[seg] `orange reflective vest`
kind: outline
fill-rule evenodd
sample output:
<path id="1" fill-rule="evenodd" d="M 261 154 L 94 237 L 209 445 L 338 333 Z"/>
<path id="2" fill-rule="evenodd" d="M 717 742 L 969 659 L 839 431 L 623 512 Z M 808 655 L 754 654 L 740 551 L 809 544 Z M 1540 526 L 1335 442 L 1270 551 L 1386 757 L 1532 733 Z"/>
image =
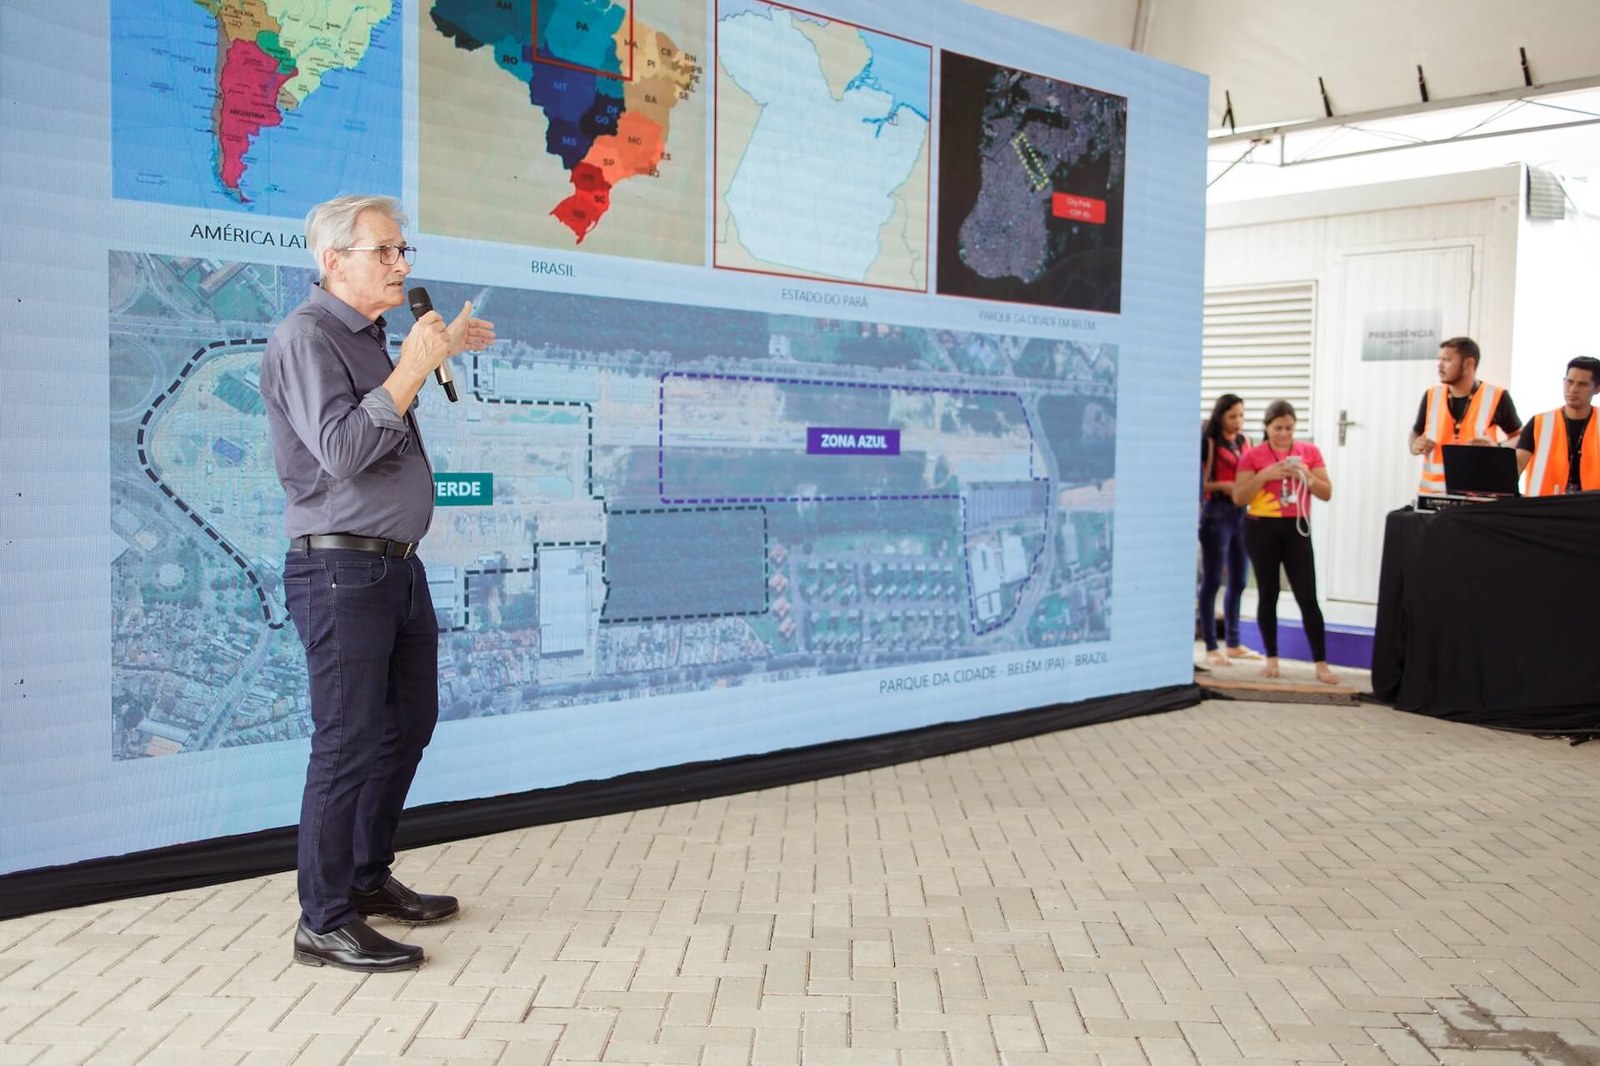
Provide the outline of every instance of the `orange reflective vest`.
<path id="1" fill-rule="evenodd" d="M 1567 491 L 1570 469 L 1567 424 L 1561 407 L 1534 417 L 1523 431 L 1526 440 L 1530 437 L 1536 445 L 1525 471 L 1526 483 L 1525 494 L 1532 496 L 1552 495 Z M 1579 477 L 1582 491 L 1600 489 L 1600 418 L 1591 412 L 1581 445 Z"/>
<path id="2" fill-rule="evenodd" d="M 1449 392 L 1448 386 L 1441 384 L 1430 388 L 1426 394 L 1426 411 L 1423 435 L 1436 443 L 1434 449 L 1424 457 L 1419 489 L 1420 494 L 1442 494 L 1446 491 L 1442 449 L 1445 444 L 1464 444 L 1481 437 L 1498 443 L 1505 435 L 1492 421 L 1504 390 L 1485 382 L 1479 382 L 1472 393 L 1466 410 L 1459 422 L 1451 417 L 1447 403 Z"/>

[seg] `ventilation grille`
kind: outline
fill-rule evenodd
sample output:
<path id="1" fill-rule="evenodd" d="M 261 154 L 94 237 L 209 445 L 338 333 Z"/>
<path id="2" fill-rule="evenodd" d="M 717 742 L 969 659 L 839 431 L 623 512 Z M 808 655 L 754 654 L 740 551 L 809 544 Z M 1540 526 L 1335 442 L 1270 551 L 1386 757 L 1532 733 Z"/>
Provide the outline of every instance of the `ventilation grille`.
<path id="1" fill-rule="evenodd" d="M 1530 166 L 1527 170 L 1526 214 L 1530 220 L 1559 221 L 1566 219 L 1567 209 L 1567 198 L 1559 176 L 1547 170 Z"/>
<path id="2" fill-rule="evenodd" d="M 1310 418 L 1315 282 L 1300 282 L 1274 285 L 1208 289 L 1204 295 L 1201 419 L 1208 418 L 1218 395 L 1231 392 L 1242 397 L 1246 405 L 1246 431 L 1253 440 L 1260 438 L 1260 419 L 1269 402 L 1283 398 L 1295 406 L 1303 437 L 1309 436 Z"/>

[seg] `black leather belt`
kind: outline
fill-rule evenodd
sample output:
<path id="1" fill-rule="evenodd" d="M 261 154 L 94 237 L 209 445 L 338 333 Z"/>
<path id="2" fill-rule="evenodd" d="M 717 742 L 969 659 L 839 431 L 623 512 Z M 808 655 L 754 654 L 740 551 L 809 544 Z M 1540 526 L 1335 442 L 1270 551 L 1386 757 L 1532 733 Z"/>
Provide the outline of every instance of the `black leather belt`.
<path id="1" fill-rule="evenodd" d="M 417 546 L 416 542 L 405 542 L 345 534 L 328 534 L 324 535 L 305 535 L 293 538 L 290 543 L 292 550 L 305 551 L 316 549 L 337 549 L 356 550 L 405 559 L 414 554 Z"/>

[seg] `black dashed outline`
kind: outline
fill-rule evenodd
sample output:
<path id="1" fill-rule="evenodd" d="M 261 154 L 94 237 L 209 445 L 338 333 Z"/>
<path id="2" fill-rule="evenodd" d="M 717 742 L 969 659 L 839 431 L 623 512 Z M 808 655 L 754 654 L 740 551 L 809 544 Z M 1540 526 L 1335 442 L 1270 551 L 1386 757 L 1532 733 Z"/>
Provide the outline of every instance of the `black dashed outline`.
<path id="1" fill-rule="evenodd" d="M 287 624 L 285 619 L 274 620 L 265 586 L 252 565 L 232 544 L 167 485 L 156 471 L 147 451 L 147 439 L 150 424 L 164 402 L 177 394 L 184 385 L 188 376 L 207 358 L 223 348 L 265 347 L 268 338 L 236 338 L 209 342 L 193 353 L 173 381 L 148 407 L 138 425 L 135 444 L 139 464 L 148 478 L 222 550 L 245 574 L 258 598 L 264 622 L 269 630 L 280 630 Z"/>
<path id="2" fill-rule="evenodd" d="M 721 505 L 714 506 L 675 508 L 632 508 L 606 511 L 607 515 L 616 514 L 636 515 L 641 514 L 676 514 L 725 511 L 760 511 L 762 519 L 763 604 L 760 610 L 630 617 L 609 619 L 604 616 L 605 604 L 609 599 L 610 586 L 606 545 L 602 544 L 602 579 L 606 586 L 606 596 L 601 605 L 600 626 L 672 621 L 691 621 L 733 617 L 758 617 L 769 613 L 771 600 L 770 577 L 770 520 L 767 508 L 761 505 Z"/>

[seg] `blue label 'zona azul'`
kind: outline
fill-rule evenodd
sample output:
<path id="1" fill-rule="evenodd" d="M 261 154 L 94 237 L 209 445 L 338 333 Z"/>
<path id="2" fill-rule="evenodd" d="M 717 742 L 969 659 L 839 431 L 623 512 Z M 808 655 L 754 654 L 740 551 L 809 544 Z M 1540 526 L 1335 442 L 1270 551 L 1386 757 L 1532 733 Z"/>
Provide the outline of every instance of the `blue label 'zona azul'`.
<path id="1" fill-rule="evenodd" d="M 834 454 L 847 455 L 883 455 L 892 456 L 900 454 L 900 433 L 899 429 L 867 428 L 807 427 L 807 454 L 816 455 Z"/>

